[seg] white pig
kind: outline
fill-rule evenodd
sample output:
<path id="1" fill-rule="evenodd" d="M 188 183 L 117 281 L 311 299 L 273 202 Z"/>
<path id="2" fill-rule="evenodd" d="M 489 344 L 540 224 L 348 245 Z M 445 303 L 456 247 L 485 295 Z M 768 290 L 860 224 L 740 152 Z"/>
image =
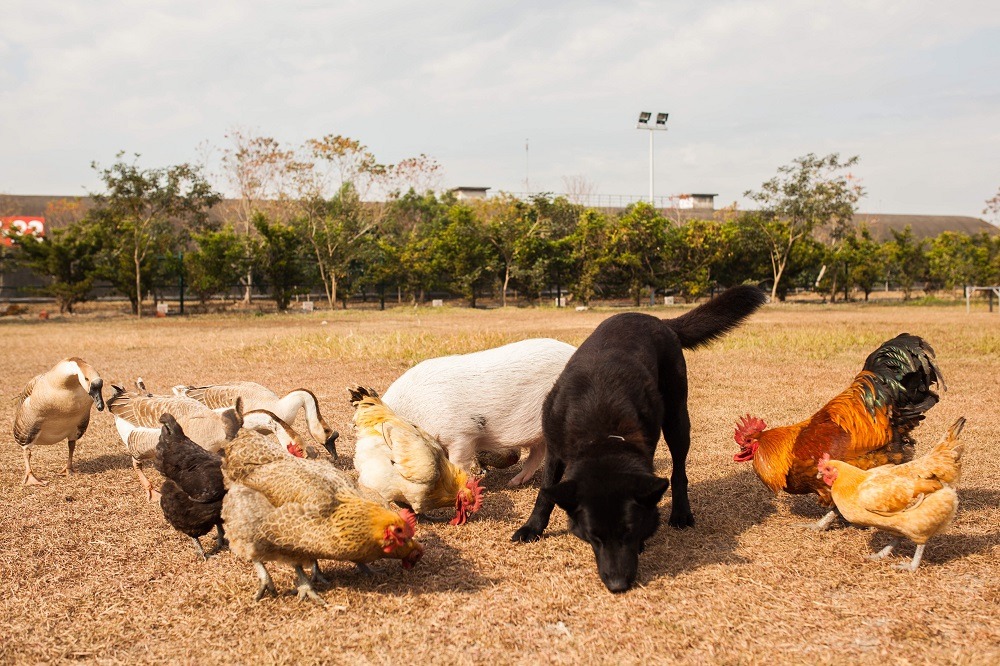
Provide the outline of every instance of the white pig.
<path id="1" fill-rule="evenodd" d="M 509 483 L 513 486 L 528 482 L 543 461 L 546 447 L 542 432 L 541 416 L 543 401 L 576 348 L 569 344 L 548 338 L 526 340 L 479 352 L 428 359 L 408 370 L 388 388 L 382 397 L 384 402 L 401 417 L 411 421 L 439 439 L 448 452 L 450 461 L 467 471 L 480 451 L 502 452 L 523 447 L 530 450 L 521 470 Z"/>

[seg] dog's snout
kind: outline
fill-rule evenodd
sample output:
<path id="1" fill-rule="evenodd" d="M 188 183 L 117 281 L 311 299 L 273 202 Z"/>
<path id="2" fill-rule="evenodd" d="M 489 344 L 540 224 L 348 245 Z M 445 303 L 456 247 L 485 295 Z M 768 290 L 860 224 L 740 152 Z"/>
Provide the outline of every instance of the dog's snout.
<path id="1" fill-rule="evenodd" d="M 602 581 L 610 592 L 617 594 L 627 591 L 631 588 L 633 581 L 622 575 L 611 575 L 607 576 L 603 575 L 601 577 Z"/>
<path id="2" fill-rule="evenodd" d="M 638 551 L 624 544 L 605 544 L 595 549 L 597 557 L 598 571 L 601 579 L 609 591 L 616 593 L 624 592 L 631 588 L 636 579 L 638 567 Z"/>

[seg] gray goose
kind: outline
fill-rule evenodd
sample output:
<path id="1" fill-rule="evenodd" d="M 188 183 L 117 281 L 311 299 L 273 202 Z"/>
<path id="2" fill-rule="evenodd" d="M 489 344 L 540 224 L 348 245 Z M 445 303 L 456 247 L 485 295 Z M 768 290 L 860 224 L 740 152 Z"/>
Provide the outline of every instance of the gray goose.
<path id="1" fill-rule="evenodd" d="M 145 393 L 129 393 L 121 386 L 113 385 L 115 393 L 107 402 L 108 409 L 115 418 L 116 427 L 129 454 L 140 482 L 149 499 L 154 499 L 154 494 L 158 495 L 141 469 L 141 461 L 153 459 L 161 430 L 160 418 L 165 414 L 173 416 L 190 439 L 206 450 L 217 452 L 237 435 L 243 423 L 242 401 L 238 400 L 228 408 L 216 411 L 193 399 L 175 396 L 158 396 Z"/>
<path id="2" fill-rule="evenodd" d="M 68 441 L 68 462 L 62 473 L 68 475 L 73 473 L 73 458 L 76 442 L 87 431 L 92 406 L 96 405 L 99 412 L 105 408 L 102 394 L 103 380 L 94 368 L 78 356 L 60 360 L 52 369 L 31 379 L 17 397 L 13 428 L 14 439 L 22 448 L 25 467 L 24 485 L 48 485 L 35 477 L 30 466 L 31 448 L 36 445 L 52 445 L 64 440 Z"/>

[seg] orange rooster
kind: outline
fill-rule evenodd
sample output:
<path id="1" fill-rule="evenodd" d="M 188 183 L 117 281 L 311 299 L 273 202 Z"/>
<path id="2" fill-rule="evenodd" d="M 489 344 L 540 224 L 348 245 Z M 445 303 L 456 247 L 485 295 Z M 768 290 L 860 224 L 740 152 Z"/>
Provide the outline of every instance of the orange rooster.
<path id="1" fill-rule="evenodd" d="M 888 464 L 898 464 L 912 460 L 915 446 L 910 434 L 924 417 L 924 413 L 938 402 L 938 396 L 931 388 L 935 385 L 946 388 L 932 348 L 920 337 L 904 333 L 884 343 L 867 358 L 863 368 L 849 387 L 830 401 L 810 418 L 797 424 L 767 429 L 763 420 L 747 415 L 737 423 L 734 437 L 741 450 L 733 459 L 738 462 L 753 461 L 754 470 L 763 483 L 775 493 L 782 490 L 792 494 L 816 493 L 824 507 L 832 504 L 830 489 L 817 475 L 817 461 L 824 453 L 862 469 Z M 814 529 L 826 529 L 837 516 L 832 510 L 814 525 Z"/>
<path id="2" fill-rule="evenodd" d="M 914 572 L 919 566 L 926 542 L 948 526 L 957 512 L 958 497 L 954 487 L 961 473 L 961 459 L 964 447 L 958 438 L 965 423 L 965 418 L 959 418 L 950 428 L 943 439 L 924 456 L 903 465 L 889 465 L 865 471 L 842 461 L 833 460 L 825 453 L 818 462 L 818 471 L 831 490 L 833 501 L 846 520 L 855 525 L 873 527 L 894 535 L 890 543 L 870 559 L 880 560 L 889 555 L 903 536 L 918 544 L 912 560 L 895 568 Z"/>

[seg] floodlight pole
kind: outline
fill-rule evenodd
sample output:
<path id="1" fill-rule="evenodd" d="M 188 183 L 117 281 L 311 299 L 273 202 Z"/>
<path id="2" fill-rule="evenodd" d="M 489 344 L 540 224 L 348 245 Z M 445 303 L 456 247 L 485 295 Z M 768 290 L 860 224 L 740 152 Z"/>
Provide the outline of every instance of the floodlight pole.
<path id="1" fill-rule="evenodd" d="M 655 207 L 654 198 L 654 132 L 649 130 L 649 203 Z"/>
<path id="2" fill-rule="evenodd" d="M 649 130 L 649 203 L 655 207 L 654 198 L 654 130 L 667 130 L 666 125 L 668 114 L 664 113 L 656 113 L 655 125 L 650 122 L 653 114 L 646 112 L 641 112 L 636 127 L 638 129 Z"/>

